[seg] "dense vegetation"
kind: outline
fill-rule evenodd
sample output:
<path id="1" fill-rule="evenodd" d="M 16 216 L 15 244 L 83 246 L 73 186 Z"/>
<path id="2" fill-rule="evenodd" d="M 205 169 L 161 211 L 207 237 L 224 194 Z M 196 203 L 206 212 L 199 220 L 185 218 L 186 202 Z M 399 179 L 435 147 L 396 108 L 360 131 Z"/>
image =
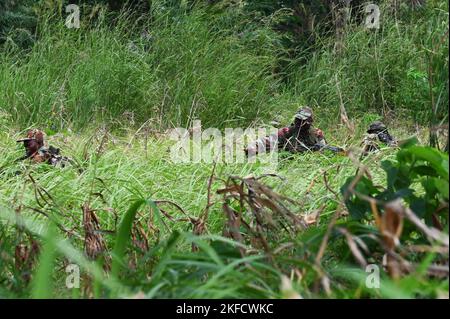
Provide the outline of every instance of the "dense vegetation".
<path id="1" fill-rule="evenodd" d="M 365 25 L 366 14 L 364 1 L 276 1 L 188 0 L 118 1 L 8 0 L 0 2 L 0 148 L 4 155 L 0 161 L 0 298 L 59 297 L 67 298 L 112 297 L 243 298 L 361 298 L 365 297 L 398 298 L 448 298 L 448 205 L 448 119 L 448 5 L 446 1 L 377 1 L 381 11 L 380 29 L 368 29 Z M 316 124 L 324 130 L 329 143 L 346 148 L 346 156 L 318 152 L 291 156 L 281 154 L 276 176 L 263 175 L 268 171 L 263 163 L 241 164 L 171 163 L 168 152 L 171 142 L 164 132 L 173 127 L 191 127 L 193 120 L 201 119 L 203 127 L 225 128 L 267 126 L 272 120 L 287 125 L 301 104 L 314 108 Z M 50 141 L 75 161 L 63 169 L 16 160 L 24 151 L 15 141 L 30 127 L 44 128 Z M 387 148 L 361 159 L 358 148 L 369 123 L 381 118 L 401 142 L 401 149 Z M 81 28 L 69 29 L 64 24 L 68 2 L 81 5 Z M 74 263 L 81 267 L 81 289 L 67 289 L 65 266 Z M 374 289 L 366 284 L 368 264 L 380 268 L 381 286 Z"/>

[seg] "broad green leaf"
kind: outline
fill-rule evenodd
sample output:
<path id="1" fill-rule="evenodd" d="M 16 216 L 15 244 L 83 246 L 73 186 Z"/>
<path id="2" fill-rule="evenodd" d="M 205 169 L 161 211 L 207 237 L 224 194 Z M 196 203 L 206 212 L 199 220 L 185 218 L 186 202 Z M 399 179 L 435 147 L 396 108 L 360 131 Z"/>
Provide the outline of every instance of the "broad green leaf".
<path id="1" fill-rule="evenodd" d="M 36 299 L 47 299 L 52 297 L 53 285 L 53 276 L 55 269 L 55 260 L 57 255 L 56 246 L 56 229 L 55 224 L 51 223 L 48 228 L 45 237 L 43 241 L 44 242 L 42 251 L 39 257 L 39 261 L 38 266 L 35 273 L 32 284 L 32 297 Z"/>
<path id="2" fill-rule="evenodd" d="M 132 204 L 132 205 L 125 214 L 119 226 L 113 252 L 112 268 L 111 269 L 112 275 L 116 277 L 124 264 L 124 258 L 126 251 L 126 249 L 130 241 L 132 228 L 135 217 L 140 207 L 148 201 L 141 199 Z"/>

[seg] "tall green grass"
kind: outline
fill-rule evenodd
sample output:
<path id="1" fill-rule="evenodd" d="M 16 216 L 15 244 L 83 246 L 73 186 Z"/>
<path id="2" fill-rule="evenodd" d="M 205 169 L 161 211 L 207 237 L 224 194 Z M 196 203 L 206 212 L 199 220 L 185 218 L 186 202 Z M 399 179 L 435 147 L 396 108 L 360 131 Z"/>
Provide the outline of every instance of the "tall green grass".
<path id="1" fill-rule="evenodd" d="M 333 51 L 333 36 L 318 33 L 321 28 L 317 28 L 315 51 L 306 55 L 300 52 L 291 62 L 292 68 L 280 69 L 280 57 L 285 55 L 281 34 L 273 31 L 271 17 L 258 21 L 248 18 L 235 7 L 218 11 L 196 8 L 189 11 L 165 11 L 156 6 L 151 15 L 136 20 L 125 11 L 112 22 L 102 10 L 95 21 L 85 19 L 80 30 L 68 30 L 63 23 L 63 16 L 43 15 L 39 24 L 39 40 L 27 54 L 8 41 L 0 52 L 0 108 L 11 115 L 14 121 L 22 126 L 41 124 L 57 129 L 70 127 L 81 128 L 89 123 L 101 121 L 114 124 L 135 125 L 150 120 L 154 127 L 189 126 L 194 119 L 200 119 L 205 126 L 222 127 L 246 126 L 256 122 L 274 120 L 287 121 L 290 113 L 303 104 L 311 104 L 329 124 L 335 124 L 338 112 L 341 99 L 351 116 L 358 116 L 369 111 L 376 112 L 387 118 L 408 118 L 425 123 L 432 118 L 436 125 L 447 118 L 448 90 L 448 75 L 441 71 L 448 69 L 448 42 L 443 37 L 448 29 L 448 9 L 445 1 L 435 0 L 417 11 L 405 6 L 395 13 L 389 6 L 381 6 L 381 26 L 379 30 L 367 30 L 356 17 L 362 13 L 355 12 L 346 33 L 343 53 L 338 56 Z M 276 21 L 278 12 L 272 19 Z"/>
<path id="2" fill-rule="evenodd" d="M 208 181 L 211 173 L 211 164 L 176 164 L 169 160 L 170 154 L 161 150 L 168 149 L 170 143 L 164 139 L 149 138 L 147 148 L 141 135 L 110 136 L 106 143 L 95 132 L 49 136 L 52 145 L 64 147 L 63 152 L 75 159 L 79 166 L 56 169 L 49 166 L 13 161 L 24 152 L 14 141 L 19 135 L 10 130 L 1 130 L 0 149 L 5 155 L 0 161 L 0 282 L 0 297 L 49 297 L 72 298 L 75 294 L 65 286 L 65 266 L 70 262 L 80 266 L 82 289 L 77 296 L 84 298 L 94 297 L 201 298 L 277 298 L 289 296 L 290 288 L 282 285 L 282 277 L 290 274 L 290 266 L 304 271 L 304 278 L 300 280 L 296 274 L 290 282 L 293 290 L 305 298 L 329 297 L 344 298 L 373 297 L 434 297 L 443 295 L 448 286 L 448 280 L 414 280 L 416 273 L 395 283 L 382 273 L 383 290 L 369 290 L 363 287 L 364 273 L 349 266 L 354 263 L 343 238 L 334 233 L 322 265 L 332 281 L 332 294 L 327 296 L 324 292 L 312 289 L 317 274 L 310 262 L 310 252 L 316 252 L 327 229 L 329 219 L 336 211 L 338 203 L 328 188 L 338 192 L 344 181 L 356 171 L 350 158 L 320 154 L 304 154 L 281 160 L 277 172 L 285 180 L 271 179 L 264 180 L 277 191 L 303 204 L 297 214 L 310 214 L 323 207 L 319 224 L 297 234 L 296 249 L 279 255 L 280 270 L 268 262 L 267 256 L 257 251 L 242 258 L 237 248 L 243 245 L 221 236 L 225 221 L 221 196 L 215 191 L 225 186 L 222 180 L 232 176 L 259 176 L 265 172 L 263 164 L 217 165 L 211 191 L 213 204 L 210 208 L 207 231 L 203 236 L 193 236 L 190 222 L 175 222 L 157 214 L 147 198 L 154 200 L 167 200 L 177 203 L 192 217 L 200 216 L 207 205 Z M 86 203 L 95 210 L 113 262 L 113 270 L 107 276 L 97 263 L 86 259 L 83 249 L 82 206 Z M 15 213 L 19 208 L 24 220 L 24 228 L 43 244 L 39 260 L 35 265 L 34 280 L 31 284 L 19 281 L 20 275 L 14 264 L 14 249 L 18 239 Z M 129 261 L 138 250 L 130 244 L 130 229 L 132 221 L 138 221 L 145 225 L 152 223 L 159 231 L 153 231 L 144 225 L 149 237 L 150 249 L 140 256 L 134 268 L 129 266 Z M 396 158 L 394 150 L 386 149 L 365 159 L 376 185 L 385 185 L 385 176 L 379 165 L 381 160 Z M 360 225 L 342 218 L 337 226 L 346 227 L 356 234 L 375 231 L 373 225 Z M 69 230 L 76 230 L 72 237 L 58 229 L 53 233 L 47 231 L 51 219 Z M 172 207 L 168 206 L 163 209 L 176 218 L 185 217 Z M 95 288 L 92 296 L 83 290 L 88 284 L 91 277 Z M 46 191 L 45 200 L 34 192 L 37 187 Z M 346 135 L 346 128 L 339 128 L 337 139 Z M 356 146 L 362 136 L 355 136 L 349 143 Z M 324 171 L 328 171 L 328 187 L 322 180 Z M 394 128 L 393 133 L 402 138 L 401 128 Z M 199 252 L 191 252 L 192 243 L 199 247 Z M 101 143 L 106 146 L 102 152 L 97 151 Z M 48 214 L 48 218 L 38 211 Z"/>
<path id="3" fill-rule="evenodd" d="M 448 74 L 442 74 L 448 67 L 448 8 L 448 2 L 439 1 L 428 1 L 425 7 L 414 9 L 404 4 L 395 12 L 388 2 L 380 4 L 380 29 L 367 29 L 361 21 L 355 20 L 359 12 L 353 12 L 345 35 L 343 52 L 339 55 L 333 51 L 334 37 L 321 38 L 317 49 L 313 52 L 310 60 L 292 72 L 291 84 L 295 91 L 295 95 L 302 95 L 303 99 L 319 106 L 322 116 L 330 119 L 329 113 L 338 116 L 341 99 L 350 115 L 358 117 L 370 110 L 385 117 L 388 121 L 395 118 L 410 119 L 422 123 L 428 123 L 432 116 L 430 89 L 437 104 L 437 122 L 448 119 L 448 109 L 441 106 L 448 105 Z M 430 53 L 433 59 L 431 66 L 429 59 Z"/>
<path id="4" fill-rule="evenodd" d="M 276 64 L 277 49 L 273 46 L 262 50 L 243 44 L 238 35 L 220 26 L 220 19 L 209 19 L 204 11 L 199 9 L 189 14 L 180 16 L 175 19 L 165 14 L 155 17 L 143 27 L 136 27 L 128 16 L 123 15 L 113 27 L 101 17 L 93 28 L 83 24 L 82 29 L 67 29 L 59 19 L 48 18 L 40 23 L 40 39 L 28 55 L 8 46 L 0 54 L 0 107 L 11 114 L 15 122 L 22 125 L 42 124 L 58 128 L 74 126 L 80 128 L 89 123 L 99 121 L 129 125 L 153 119 L 156 127 L 189 125 L 191 120 L 200 119 L 207 125 L 217 127 L 247 125 L 259 118 L 266 118 L 277 106 L 275 97 L 280 84 L 271 72 Z M 273 31 L 266 29 L 265 34 L 275 36 Z M 141 32 L 147 32 L 148 36 L 140 38 Z"/>
<path id="5" fill-rule="evenodd" d="M 278 269 L 269 263 L 265 255 L 258 253 L 242 258 L 236 248 L 240 245 L 221 236 L 225 219 L 219 196 L 214 193 L 228 176 L 258 176 L 265 172 L 261 164 L 217 165 L 212 191 L 215 204 L 211 206 L 205 236 L 192 236 L 190 222 L 158 221 L 158 213 L 143 204 L 146 198 L 174 201 L 192 216 L 199 216 L 206 207 L 211 166 L 206 164 L 174 164 L 169 161 L 169 142 L 129 128 L 148 121 L 151 129 L 190 125 L 192 119 L 201 119 L 204 127 L 244 126 L 276 119 L 287 125 L 294 110 L 302 104 L 311 104 L 317 113 L 316 122 L 322 127 L 329 142 L 346 148 L 358 145 L 368 124 L 382 115 L 392 120 L 391 133 L 401 140 L 413 132 L 403 117 L 426 121 L 430 116 L 431 92 L 435 102 L 437 123 L 446 117 L 448 77 L 442 70 L 448 65 L 445 55 L 448 41 L 428 55 L 447 26 L 448 10 L 442 1 L 430 1 L 426 8 L 412 13 L 405 8 L 397 15 L 385 13 L 380 31 L 369 31 L 353 23 L 347 32 L 344 53 L 338 57 L 332 51 L 333 38 L 323 37 L 309 60 L 290 61 L 298 67 L 280 71 L 280 35 L 272 30 L 269 23 L 243 19 L 238 9 L 210 12 L 199 8 L 176 14 L 158 9 L 148 21 L 134 21 L 125 14 L 110 24 L 102 12 L 95 24 L 84 21 L 81 30 L 66 30 L 60 16 L 41 17 L 38 33 L 39 41 L 26 53 L 9 41 L 0 51 L 0 149 L 4 155 L 0 160 L 0 297 L 70 297 L 75 295 L 64 286 L 64 265 L 69 261 L 80 265 L 83 274 L 94 279 L 94 297 L 203 298 L 253 298 L 286 297 L 292 290 L 304 297 L 445 297 L 449 280 L 430 280 L 416 273 L 395 282 L 383 276 L 383 290 L 366 290 L 362 284 L 364 273 L 353 268 L 354 261 L 342 236 L 333 235 L 323 262 L 323 268 L 331 279 L 331 295 L 313 288 L 317 273 L 309 262 L 310 252 L 317 251 L 328 225 L 339 204 L 329 188 L 337 192 L 347 178 L 356 171 L 350 158 L 311 154 L 281 159 L 277 172 L 286 180 L 268 182 L 277 192 L 303 203 L 300 214 L 310 214 L 323 208 L 318 226 L 299 234 L 296 254 L 282 256 L 279 262 L 305 271 L 302 278 L 297 275 L 286 281 L 286 269 Z M 64 225 L 65 229 L 81 229 L 82 207 L 86 202 L 97 212 L 105 240 L 112 251 L 113 271 L 108 277 L 99 265 L 86 259 L 83 253 L 83 239 L 57 230 L 55 235 L 46 231 L 49 221 Z M 14 161 L 24 153 L 22 147 L 14 142 L 32 124 L 47 128 L 50 142 L 76 161 L 76 167 L 61 169 Z M 43 245 L 31 285 L 21 281 L 12 256 L 18 240 L 14 211 L 21 211 L 28 229 Z M 136 268 L 126 267 L 127 258 L 135 252 L 129 243 L 131 222 L 136 221 L 146 223 L 153 217 L 159 231 L 150 232 L 151 247 L 139 260 Z M 385 177 L 379 165 L 382 160 L 394 158 L 394 150 L 384 150 L 365 159 L 376 185 L 385 185 Z M 337 125 L 341 97 L 357 128 L 355 135 L 349 137 L 346 129 Z M 91 131 L 98 123 L 124 126 L 121 136 L 106 134 L 104 130 Z M 373 225 L 355 225 L 341 219 L 338 225 L 353 230 L 375 231 Z M 45 201 L 37 195 L 37 188 L 46 191 Z M 328 174 L 328 184 L 323 183 L 324 171 Z M 199 248 L 199 252 L 191 252 L 192 243 Z M 430 72 L 435 77 L 430 87 Z M 148 35 L 140 37 L 143 27 Z M 53 133 L 64 129 L 64 135 Z M 167 208 L 177 218 L 178 213 Z"/>

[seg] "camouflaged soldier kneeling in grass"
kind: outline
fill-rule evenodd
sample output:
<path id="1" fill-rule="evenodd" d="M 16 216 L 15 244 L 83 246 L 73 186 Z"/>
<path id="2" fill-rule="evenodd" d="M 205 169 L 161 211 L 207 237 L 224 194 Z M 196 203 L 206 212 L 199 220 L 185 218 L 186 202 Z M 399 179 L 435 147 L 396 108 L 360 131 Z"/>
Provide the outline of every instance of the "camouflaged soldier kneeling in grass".
<path id="1" fill-rule="evenodd" d="M 59 166 L 63 167 L 70 162 L 69 158 L 61 156 L 59 149 L 52 146 L 46 147 L 44 140 L 44 134 L 42 131 L 35 129 L 27 131 L 27 137 L 23 139 L 18 140 L 17 142 L 22 142 L 24 146 L 26 151 L 26 155 L 18 160 L 30 159 L 35 163 L 47 163 L 54 166 Z"/>
<path id="2" fill-rule="evenodd" d="M 340 148 L 327 145 L 323 132 L 319 129 L 312 126 L 313 122 L 314 122 L 312 109 L 308 107 L 303 107 L 294 115 L 294 121 L 290 126 L 279 129 L 276 135 L 269 136 L 259 140 L 245 150 L 247 156 L 256 155 L 261 147 L 269 153 L 277 144 L 278 150 L 284 150 L 293 153 L 300 153 L 310 151 L 318 151 L 329 150 L 336 153 L 344 152 L 344 150 Z"/>

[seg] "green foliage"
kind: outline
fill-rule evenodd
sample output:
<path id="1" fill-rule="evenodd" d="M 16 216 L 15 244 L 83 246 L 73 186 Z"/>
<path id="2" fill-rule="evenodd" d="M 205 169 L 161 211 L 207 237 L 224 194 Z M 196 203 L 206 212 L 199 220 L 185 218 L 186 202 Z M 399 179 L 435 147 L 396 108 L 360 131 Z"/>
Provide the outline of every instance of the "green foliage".
<path id="1" fill-rule="evenodd" d="M 58 129 L 73 125 L 79 128 L 93 121 L 126 123 L 129 114 L 137 124 L 152 119 L 163 127 L 174 125 L 187 125 L 195 118 L 201 119 L 205 126 L 224 127 L 231 122 L 235 125 L 248 125 L 256 119 L 266 117 L 282 101 L 273 99 L 280 83 L 270 74 L 275 62 L 274 47 L 257 53 L 254 44 L 242 45 L 238 37 L 218 30 L 201 10 L 182 17 L 173 23 L 163 14 L 146 27 L 151 37 L 142 37 L 134 35 L 132 21 L 123 21 L 112 30 L 106 25 L 101 24 L 96 29 L 75 31 L 61 26 L 50 25 L 41 32 L 41 39 L 28 56 L 20 58 L 18 64 L 1 63 L 0 102 L 4 110 L 11 114 L 15 121 L 24 125 L 39 123 Z M 0 59 L 6 62 L 11 56 L 4 54 Z M 20 96 L 14 92 L 24 92 Z"/>
<path id="2" fill-rule="evenodd" d="M 44 226 L 50 221 L 42 213 L 46 214 L 65 229 L 72 231 L 70 236 L 59 229 L 52 238 L 57 251 L 52 270 L 45 278 L 52 278 L 51 295 L 66 298 L 74 298 L 72 291 L 65 287 L 67 261 L 79 265 L 82 275 L 80 295 L 74 297 L 89 298 L 83 289 L 93 285 L 93 297 L 101 298 L 144 296 L 148 298 L 275 298 L 288 296 L 287 292 L 280 288 L 281 276 L 290 276 L 292 270 L 299 269 L 303 274 L 302 280 L 292 280 L 292 290 L 305 298 L 344 298 L 413 296 L 417 290 L 425 298 L 434 297 L 448 285 L 448 281 L 432 281 L 423 276 L 420 284 L 412 284 L 411 280 L 420 276 L 415 273 L 400 283 L 394 282 L 382 271 L 382 290 L 364 290 L 364 277 L 357 277 L 354 260 L 341 232 L 334 230 L 330 233 L 329 244 L 322 261 L 322 271 L 331 279 L 331 296 L 314 289 L 320 277 L 315 259 L 328 228 L 329 220 L 340 204 L 322 182 L 323 170 L 327 170 L 329 187 L 335 191 L 355 169 L 348 158 L 321 154 L 306 154 L 281 161 L 278 174 L 286 180 L 266 179 L 267 183 L 277 192 L 301 202 L 299 214 L 311 214 L 322 209 L 318 224 L 297 233 L 289 240 L 279 232 L 267 238 L 275 238 L 271 245 L 280 247 L 276 260 L 279 267 L 275 267 L 262 249 L 255 249 L 221 236 L 225 221 L 221 202 L 216 190 L 224 186 L 220 180 L 232 176 L 262 175 L 265 168 L 259 164 L 226 165 L 218 164 L 216 169 L 217 179 L 212 186 L 212 204 L 207 225 L 208 235 L 194 236 L 189 222 L 171 221 L 144 203 L 143 198 L 174 201 L 192 216 L 200 216 L 206 205 L 207 183 L 212 167 L 207 164 L 171 164 L 168 153 L 163 151 L 171 146 L 168 141 L 150 137 L 146 147 L 143 139 L 132 130 L 126 137 L 115 136 L 105 143 L 104 151 L 98 154 L 101 141 L 95 134 L 81 134 L 66 132 L 64 137 L 59 134 L 49 136 L 50 144 L 63 148 L 63 154 L 74 158 L 81 166 L 74 168 L 54 169 L 50 167 L 13 162 L 22 154 L 22 149 L 14 143 L 18 135 L 8 128 L 0 140 L 0 147 L 5 155 L 0 161 L 0 206 L 9 207 L 0 209 L 0 261 L 0 295 L 7 297 L 30 297 L 31 285 L 19 280 L 21 274 L 15 268 L 13 257 L 17 240 L 15 207 L 21 205 L 26 228 L 45 249 L 47 240 Z M 112 259 L 115 276 L 111 272 L 107 275 L 100 265 L 86 258 L 84 252 L 81 206 L 88 201 L 97 214 L 101 230 Z M 372 237 L 379 232 L 370 222 L 341 218 L 336 225 L 337 230 L 344 228 L 374 251 L 373 263 L 382 264 L 375 255 L 379 247 Z M 130 243 L 130 224 L 139 221 L 148 233 L 149 250 L 142 252 Z M 47 190 L 46 201 L 35 197 L 34 187 L 27 178 L 28 174 L 32 175 L 41 190 Z M 378 160 L 371 160 L 367 163 L 377 180 L 384 180 L 384 171 L 378 172 Z M 164 206 L 164 211 L 179 220 L 186 217 Z M 396 156 L 391 149 L 373 155 L 384 158 Z M 341 128 L 335 137 L 339 140 L 345 135 L 345 128 Z M 157 232 L 152 232 L 144 225 L 153 225 Z M 250 252 L 243 257 L 240 248 Z M 42 252 L 40 260 L 47 258 L 47 253 Z M 198 247 L 198 251 L 191 251 L 192 244 Z M 350 143 L 357 143 L 360 135 Z"/>
<path id="3" fill-rule="evenodd" d="M 32 284 L 33 289 L 32 294 L 32 298 L 43 299 L 47 299 L 52 297 L 53 285 L 53 275 L 55 266 L 56 256 L 56 226 L 51 222 L 46 233 L 42 251 L 40 255 L 39 264 L 36 271 Z"/>
<path id="4" fill-rule="evenodd" d="M 82 29 L 70 30 L 64 27 L 64 12 L 52 14 L 57 8 L 45 10 L 45 2 L 40 5 L 39 43 L 25 57 L 16 45 L 8 44 L 0 55 L 0 106 L 17 123 L 24 125 L 37 123 L 52 127 L 54 131 L 72 126 L 81 127 L 94 121 L 125 124 L 131 115 L 136 125 L 151 119 L 161 127 L 187 125 L 194 119 L 201 119 L 205 125 L 218 127 L 233 126 L 246 126 L 257 121 L 281 120 L 288 121 L 289 114 L 301 104 L 310 104 L 318 114 L 318 120 L 335 122 L 342 101 L 350 116 L 366 115 L 368 110 L 387 119 L 409 117 L 419 122 L 439 126 L 448 118 L 448 57 L 448 42 L 444 36 L 448 28 L 448 11 L 445 1 L 432 1 L 419 10 L 404 5 L 396 12 L 387 5 L 382 6 L 381 30 L 369 30 L 364 27 L 363 8 L 352 2 L 351 19 L 345 33 L 343 53 L 339 56 L 333 51 L 334 35 L 317 27 L 313 37 L 305 26 L 298 25 L 315 16 L 316 22 L 330 19 L 326 6 L 307 1 L 299 3 L 290 1 L 271 2 L 247 1 L 244 6 L 220 1 L 212 6 L 200 2 L 176 2 L 154 1 L 150 11 L 137 17 L 129 11 L 118 14 L 111 20 L 105 6 L 95 9 L 91 1 L 82 15 Z M 302 34 L 296 41 L 307 49 L 301 49 L 295 44 L 286 44 L 290 32 Z"/>
<path id="5" fill-rule="evenodd" d="M 120 270 L 124 265 L 124 256 L 126 252 L 126 249 L 130 241 L 131 231 L 138 209 L 147 202 L 143 200 L 139 200 L 131 206 L 124 216 L 122 221 L 121 221 L 117 235 L 113 252 L 114 257 L 111 272 L 113 276 L 117 276 Z M 153 204 L 155 210 L 159 209 Z"/>
<path id="6" fill-rule="evenodd" d="M 27 48 L 33 44 L 35 40 L 35 36 L 34 34 L 37 24 L 37 18 L 34 13 L 32 6 L 36 1 L 24 0 L 4 0 L 0 2 L 0 49 L 4 42 L 9 42 L 22 48 Z"/>
<path id="7" fill-rule="evenodd" d="M 403 7 L 398 12 L 392 11 L 388 3 L 380 7 L 381 13 L 380 29 L 366 29 L 363 22 L 353 18 L 349 23 L 343 42 L 344 51 L 338 54 L 334 51 L 335 39 L 331 37 L 323 37 L 320 42 L 320 48 L 316 48 L 307 62 L 295 64 L 297 69 L 292 72 L 291 82 L 298 94 L 303 96 L 304 100 L 319 106 L 324 115 L 331 113 L 338 115 L 341 99 L 350 116 L 363 116 L 368 110 L 380 114 L 388 121 L 393 118 L 410 118 L 417 122 L 428 124 L 431 118 L 435 116 L 435 124 L 443 123 L 448 117 L 448 109 L 442 105 L 448 105 L 448 74 L 444 74 L 448 68 L 448 42 L 446 35 L 448 31 L 448 10 L 446 1 L 428 1 L 426 7 L 416 11 L 409 6 Z M 357 12 L 351 12 L 353 17 Z"/>
<path id="8" fill-rule="evenodd" d="M 261 16 L 269 16 L 281 11 L 286 12 L 282 20 L 278 21 L 273 27 L 285 37 L 284 45 L 291 50 L 292 57 L 300 53 L 306 62 L 309 55 L 304 56 L 306 52 L 311 52 L 321 40 L 321 38 L 326 36 L 333 32 L 334 27 L 333 12 L 333 5 L 337 8 L 342 8 L 342 2 L 337 1 L 317 0 L 279 0 L 275 1 L 271 0 L 246 0 L 244 8 L 245 12 L 250 13 L 257 13 L 256 17 Z M 356 16 L 358 21 L 360 21 L 361 13 L 361 5 L 365 2 L 360 0 L 349 1 L 348 9 Z"/>
<path id="9" fill-rule="evenodd" d="M 448 41 L 442 37 L 448 29 L 448 9 L 444 1 L 427 1 L 427 6 L 416 10 L 404 5 L 394 12 L 391 7 L 382 7 L 381 29 L 367 31 L 359 1 L 351 1 L 352 17 L 345 32 L 344 49 L 340 55 L 335 54 L 333 24 L 328 1 L 153 1 L 147 9 L 142 1 L 77 1 L 84 5 L 80 30 L 64 28 L 64 0 L 45 0 L 35 7 L 32 1 L 1 1 L 0 10 L 0 109 L 0 203 L 0 297 L 90 297 L 89 293 L 73 294 L 64 287 L 64 265 L 69 261 L 81 266 L 83 277 L 82 284 L 95 298 L 143 296 L 150 298 L 260 298 L 289 297 L 292 292 L 306 298 L 379 298 L 448 297 L 448 280 L 433 279 L 426 271 L 436 259 L 435 253 L 411 255 L 414 262 L 420 260 L 417 269 L 399 280 L 393 280 L 382 270 L 382 289 L 366 289 L 364 269 L 356 269 L 355 248 L 367 262 L 381 264 L 380 231 L 374 224 L 371 205 L 358 194 L 375 198 L 382 213 L 382 203 L 399 198 L 429 225 L 448 227 L 448 156 L 435 149 L 407 142 L 396 155 L 391 148 L 372 155 L 364 163 L 370 168 L 373 178 L 361 177 L 352 194 L 347 193 L 355 169 L 350 158 L 319 153 L 280 157 L 278 174 L 286 180 L 268 182 L 275 190 L 301 204 L 295 214 L 319 217 L 311 227 L 288 238 L 282 231 L 267 234 L 276 253 L 276 264 L 262 248 L 252 246 L 250 233 L 246 245 L 221 236 L 225 220 L 220 200 L 214 195 L 222 180 L 232 176 L 259 176 L 265 172 L 262 164 L 218 165 L 211 193 L 213 198 L 205 236 L 194 236 L 185 215 L 170 211 L 172 220 L 145 198 L 169 200 L 178 204 L 192 216 L 199 216 L 205 210 L 210 164 L 176 165 L 168 160 L 170 143 L 163 138 L 153 138 L 148 132 L 173 126 L 189 126 L 194 119 L 202 120 L 203 127 L 239 127 L 275 119 L 288 125 L 293 111 L 305 103 L 312 106 L 330 144 L 347 147 L 358 144 L 369 123 L 384 117 L 396 124 L 391 126 L 395 137 L 405 136 L 409 124 L 397 118 L 406 117 L 439 126 L 448 116 Z M 39 124 L 51 140 L 76 162 L 78 167 L 59 169 L 15 161 L 24 151 L 15 143 L 21 129 Z M 80 207 L 88 202 L 96 212 L 107 247 L 111 248 L 112 270 L 108 275 L 100 265 L 85 258 Z M 26 231 L 43 246 L 38 262 L 30 269 L 16 269 L 14 254 L 21 240 L 15 226 L 17 210 L 23 214 Z M 149 235 L 148 252 L 134 246 L 133 226 L 139 221 Z M 339 104 L 343 103 L 357 128 L 353 137 L 338 123 Z M 341 190 L 351 217 L 340 217 L 330 229 L 329 221 L 343 207 L 336 190 L 346 181 Z M 404 239 L 420 245 L 427 240 L 410 225 L 405 225 Z M 100 122 L 106 126 L 117 125 L 114 134 L 90 130 Z M 17 31 L 38 37 L 39 42 L 21 44 Z M 316 289 L 329 278 L 331 291 Z M 48 233 L 42 231 L 48 223 L 61 227 Z M 328 242 L 319 262 L 316 258 L 326 238 Z M 31 284 L 20 277 L 32 273 Z M 37 8 L 38 30 L 32 8 Z M 131 128 L 147 123 L 137 132 Z"/>
<path id="10" fill-rule="evenodd" d="M 448 228 L 449 171 L 449 162 L 448 155 L 433 148 L 415 145 L 417 141 L 411 140 L 403 145 L 396 155 L 396 161 L 383 161 L 381 165 L 386 174 L 386 188 L 382 189 L 374 184 L 371 179 L 364 177 L 356 184 L 355 191 L 360 194 L 372 197 L 383 203 L 400 198 L 415 212 L 418 217 L 423 218 L 428 225 L 433 225 L 433 214 Z M 371 208 L 369 202 L 356 194 L 348 194 L 348 189 L 355 178 L 351 177 L 341 189 L 342 194 L 347 197 L 346 204 L 353 218 L 357 220 L 370 219 Z M 417 189 L 418 185 L 422 185 L 422 189 Z"/>

